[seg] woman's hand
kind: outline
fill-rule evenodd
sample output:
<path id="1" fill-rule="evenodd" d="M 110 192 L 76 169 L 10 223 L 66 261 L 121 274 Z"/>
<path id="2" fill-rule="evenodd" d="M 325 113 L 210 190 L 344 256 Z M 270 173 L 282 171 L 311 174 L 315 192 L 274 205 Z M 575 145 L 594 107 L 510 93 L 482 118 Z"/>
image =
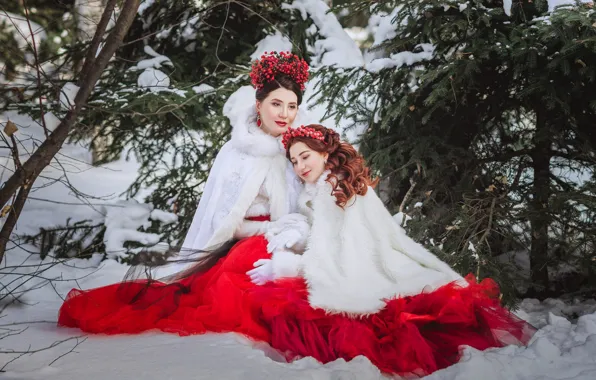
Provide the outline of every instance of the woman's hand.
<path id="1" fill-rule="evenodd" d="M 310 229 L 307 219 L 304 215 L 298 214 L 288 214 L 276 221 L 270 223 L 265 234 L 268 243 L 267 250 L 272 253 L 278 250 L 291 249 L 298 251 L 303 250 L 306 245 Z"/>
<path id="2" fill-rule="evenodd" d="M 247 272 L 247 275 L 250 277 L 252 282 L 257 285 L 263 285 L 268 282 L 273 280 L 274 278 L 273 264 L 271 259 L 261 259 L 256 261 L 253 265 L 255 268 Z"/>
<path id="3" fill-rule="evenodd" d="M 257 285 L 262 285 L 270 281 L 276 280 L 280 278 L 289 277 L 297 277 L 301 275 L 302 269 L 302 256 L 285 250 L 276 250 L 273 254 L 271 259 L 261 259 L 256 261 L 253 265 L 255 268 L 246 272 L 251 279 L 251 281 Z"/>

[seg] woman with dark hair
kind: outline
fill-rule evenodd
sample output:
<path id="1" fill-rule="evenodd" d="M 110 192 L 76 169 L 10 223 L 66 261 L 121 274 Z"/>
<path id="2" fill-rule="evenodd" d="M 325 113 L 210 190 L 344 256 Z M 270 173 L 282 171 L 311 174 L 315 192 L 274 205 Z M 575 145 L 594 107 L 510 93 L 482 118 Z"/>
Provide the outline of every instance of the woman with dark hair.
<path id="1" fill-rule="evenodd" d="M 256 90 L 255 103 L 247 102 L 242 91 L 235 93 L 224 106 L 224 112 L 229 118 L 233 127 L 231 140 L 224 145 L 218 154 L 211 169 L 190 228 L 182 246 L 168 262 L 169 266 L 158 268 L 161 280 L 141 279 L 136 271 L 147 267 L 133 266 L 122 283 L 89 290 L 72 289 L 59 312 L 58 325 L 77 328 L 90 332 L 112 334 L 121 333 L 134 333 L 156 328 L 181 334 L 202 333 L 206 331 L 237 331 L 253 337 L 263 338 L 264 329 L 253 321 L 246 310 L 246 289 L 255 286 L 245 273 L 254 260 L 245 262 L 255 252 L 262 257 L 268 257 L 267 241 L 264 236 L 270 230 L 275 231 L 278 239 L 285 236 L 284 240 L 307 233 L 308 227 L 305 217 L 295 213 L 297 198 L 302 186 L 285 157 L 282 135 L 297 118 L 308 73 L 307 62 L 288 52 L 265 54 L 253 64 L 250 76 Z"/>
<path id="2" fill-rule="evenodd" d="M 460 357 L 460 346 L 468 345 L 480 350 L 512 344 L 527 344 L 536 329 L 500 306 L 498 285 L 489 278 L 477 283 L 472 275 L 464 278 L 431 253 L 408 237 L 394 220 L 372 188 L 375 184 L 361 155 L 349 144 L 341 141 L 334 131 L 319 125 L 309 125 L 286 131 L 283 141 L 295 172 L 306 184 L 299 198 L 299 211 L 308 217 L 311 228 L 309 236 L 301 244 L 306 248 L 301 255 L 282 250 L 275 251 L 272 257 L 258 260 L 249 274 L 254 282 L 262 285 L 260 292 L 255 291 L 255 298 L 261 300 L 262 320 L 272 330 L 271 345 L 290 360 L 307 356 L 326 362 L 340 358 L 348 360 L 363 354 L 385 373 L 422 376 L 455 363 Z M 276 244 L 284 246 L 281 237 Z"/>

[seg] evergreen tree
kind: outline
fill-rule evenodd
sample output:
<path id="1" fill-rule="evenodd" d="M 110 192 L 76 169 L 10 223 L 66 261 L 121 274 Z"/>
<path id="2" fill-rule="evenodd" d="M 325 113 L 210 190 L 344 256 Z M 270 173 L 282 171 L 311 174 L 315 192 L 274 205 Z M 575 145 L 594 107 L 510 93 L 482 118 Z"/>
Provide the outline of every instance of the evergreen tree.
<path id="1" fill-rule="evenodd" d="M 393 211 L 405 211 L 410 219 L 406 226 L 412 235 L 462 272 L 498 278 L 508 301 L 516 291 L 530 290 L 525 295 L 548 295 L 557 290 L 558 274 L 571 271 L 579 281 L 573 286 L 587 285 L 594 277 L 594 242 L 589 225 L 594 223 L 594 187 L 586 183 L 596 168 L 596 139 L 592 125 L 596 110 L 596 103 L 590 95 L 596 76 L 596 16 L 591 3 L 566 5 L 548 14 L 548 1 L 515 1 L 510 9 L 504 9 L 503 1 L 485 0 L 460 1 L 405 0 L 374 3 L 371 14 L 394 14 L 393 28 L 383 41 L 371 49 L 383 57 L 351 70 L 325 70 L 319 83 L 319 100 L 332 99 L 327 114 L 367 123 L 367 128 L 360 142 L 362 151 L 383 180 L 380 191 Z M 520 276 L 502 257 L 505 252 L 529 250 L 530 283 L 519 284 Z M 358 10 L 364 5 L 353 0 L 347 8 Z"/>
<path id="2" fill-rule="evenodd" d="M 0 44 L 2 48 L 0 52 L 0 102 L 10 102 L 22 101 L 28 97 L 22 93 L 30 90 L 37 81 L 31 76 L 35 65 L 34 56 L 37 55 L 38 61 L 42 64 L 55 59 L 57 55 L 63 54 L 61 47 L 72 43 L 74 21 L 72 13 L 74 0 L 66 1 L 30 0 L 26 1 L 0 0 Z M 22 35 L 30 36 L 29 27 L 36 37 L 34 46 L 30 37 L 25 40 Z M 45 74 L 51 75 L 51 71 Z"/>
<path id="3" fill-rule="evenodd" d="M 174 240 L 183 238 L 190 223 L 211 164 L 219 149 L 229 138 L 230 128 L 229 121 L 222 113 L 227 98 L 241 86 L 249 84 L 248 74 L 255 46 L 267 36 L 281 31 L 296 42 L 294 51 L 304 56 L 306 40 L 301 36 L 309 24 L 282 8 L 282 1 L 259 1 L 246 4 L 215 1 L 198 2 L 183 0 L 177 1 L 154 1 L 147 7 L 142 6 L 137 20 L 129 34 L 127 44 L 111 67 L 90 102 L 90 110 L 81 124 L 91 127 L 79 129 L 74 139 L 109 139 L 106 151 L 101 152 L 99 164 L 118 158 L 121 154 L 134 155 L 141 165 L 139 175 L 128 191 L 128 196 L 133 197 L 144 188 L 154 189 L 147 201 L 157 208 L 173 212 L 180 216 L 180 222 L 159 230 Z"/>
<path id="4" fill-rule="evenodd" d="M 125 195 L 130 198 L 138 198 L 151 192 L 144 200 L 156 208 L 178 214 L 179 222 L 163 226 L 157 222 L 143 231 L 160 233 L 169 243 L 181 243 L 191 221 L 212 162 L 223 143 L 228 140 L 231 129 L 228 118 L 223 115 L 224 105 L 230 95 L 250 83 L 249 72 L 255 51 L 271 50 L 265 46 L 282 45 L 310 61 L 313 56 L 320 58 L 335 47 L 330 44 L 320 48 L 316 41 L 330 36 L 330 30 L 341 29 L 333 15 L 325 15 L 326 7 L 322 0 L 275 0 L 244 2 L 177 0 L 155 0 L 142 3 L 135 21 L 116 58 L 111 62 L 91 96 L 83 117 L 73 132 L 70 141 L 88 145 L 94 150 L 98 165 L 117 159 L 122 156 L 135 158 L 141 165 L 138 176 Z M 56 255 L 87 254 L 105 250 L 101 242 L 106 226 L 91 226 L 79 223 L 56 232 L 43 232 L 52 246 L 63 240 L 74 241 L 81 233 L 90 244 L 66 244 Z M 47 105 L 59 119 L 64 113 L 64 105 L 54 96 Z M 86 44 L 80 43 L 69 49 L 69 65 L 74 65 Z M 33 113 L 35 108 L 21 105 L 19 110 Z M 132 249 L 137 243 L 131 242 L 128 246 Z"/>

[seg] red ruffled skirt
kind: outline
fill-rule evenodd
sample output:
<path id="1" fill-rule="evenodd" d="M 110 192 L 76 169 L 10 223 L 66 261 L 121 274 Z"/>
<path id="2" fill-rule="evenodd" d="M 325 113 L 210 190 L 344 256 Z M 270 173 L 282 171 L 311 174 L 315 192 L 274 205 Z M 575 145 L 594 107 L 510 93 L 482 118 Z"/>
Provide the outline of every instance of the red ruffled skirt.
<path id="1" fill-rule="evenodd" d="M 307 301 L 308 292 L 303 279 L 284 279 L 261 286 L 254 285 L 246 274 L 256 260 L 270 257 L 265 237 L 259 236 L 245 239 L 237 243 L 224 258 L 208 271 L 170 284 L 146 280 L 116 284 L 84 291 L 76 289 L 71 290 L 59 312 L 58 325 L 76 328 L 92 333 L 115 334 L 132 334 L 154 329 L 182 335 L 199 334 L 207 332 L 238 332 L 255 340 L 267 342 L 291 361 L 308 355 L 324 363 L 341 358 L 348 360 L 363 354 L 384 373 L 423 376 L 458 362 L 461 345 L 468 345 L 480 350 L 512 344 L 526 344 L 536 329 L 500 306 L 498 286 L 489 278 L 477 284 L 472 276 L 467 277 L 470 286 L 465 287 L 449 284 L 429 293 L 389 300 L 386 307 L 376 314 L 359 317 L 327 314 L 324 310 L 312 308 Z"/>

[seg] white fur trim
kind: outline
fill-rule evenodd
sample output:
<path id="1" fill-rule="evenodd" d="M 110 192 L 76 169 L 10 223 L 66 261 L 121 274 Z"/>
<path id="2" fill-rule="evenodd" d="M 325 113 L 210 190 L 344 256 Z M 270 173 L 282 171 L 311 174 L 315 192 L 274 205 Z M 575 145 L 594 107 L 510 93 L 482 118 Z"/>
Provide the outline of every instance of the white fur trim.
<path id="1" fill-rule="evenodd" d="M 211 247 L 227 241 L 233 238 L 234 233 L 245 219 L 246 212 L 256 197 L 260 187 L 264 180 L 268 170 L 269 166 L 266 159 L 259 159 L 254 162 L 255 166 L 250 178 L 245 182 L 244 186 L 240 191 L 240 195 L 229 212 L 216 228 L 214 233 L 208 241 L 205 247 Z"/>
<path id="2" fill-rule="evenodd" d="M 266 133 L 256 125 L 256 120 L 257 114 L 256 107 L 254 104 L 245 109 L 244 112 L 239 112 L 238 116 L 233 124 L 232 139 L 233 146 L 240 151 L 253 155 L 266 156 L 276 156 L 284 153 L 284 148 L 281 142 L 281 136 L 276 138 Z"/>
<path id="3" fill-rule="evenodd" d="M 234 233 L 234 238 L 239 239 L 259 235 L 263 235 L 266 231 L 270 222 L 266 221 L 258 221 L 244 220 L 237 229 Z"/>
<path id="4" fill-rule="evenodd" d="M 246 217 L 253 217 L 270 215 L 270 210 L 268 204 L 261 202 L 253 202 L 249 208 L 246 213 Z"/>
<path id="5" fill-rule="evenodd" d="M 332 186 L 326 181 L 327 175 L 323 176 L 314 184 L 315 192 L 311 201 L 313 205 L 313 221 L 308 247 L 303 256 L 303 275 L 309 287 L 309 301 L 312 306 L 323 308 L 332 313 L 346 313 L 352 315 L 376 313 L 384 307 L 386 300 L 394 297 L 418 294 L 426 290 L 431 290 L 453 281 L 463 280 L 461 276 L 425 249 L 406 236 L 393 219 L 371 187 L 365 196 L 356 196 L 343 210 L 335 204 L 335 197 L 331 194 Z M 313 193 L 313 186 L 309 185 L 305 187 L 305 192 Z M 303 203 L 308 197 L 304 196 L 300 198 Z"/>
<path id="6" fill-rule="evenodd" d="M 271 220 L 275 221 L 292 210 L 289 210 L 287 196 L 289 185 L 287 182 L 286 169 L 288 162 L 285 157 L 286 156 L 278 155 L 269 158 L 269 170 L 266 175 L 265 180 L 265 185 L 266 191 L 269 196 L 269 204 Z"/>
<path id="7" fill-rule="evenodd" d="M 276 279 L 287 277 L 296 277 L 300 274 L 302 266 L 302 258 L 301 256 L 288 251 L 280 250 L 273 253 L 272 259 L 273 271 L 275 280 Z"/>

